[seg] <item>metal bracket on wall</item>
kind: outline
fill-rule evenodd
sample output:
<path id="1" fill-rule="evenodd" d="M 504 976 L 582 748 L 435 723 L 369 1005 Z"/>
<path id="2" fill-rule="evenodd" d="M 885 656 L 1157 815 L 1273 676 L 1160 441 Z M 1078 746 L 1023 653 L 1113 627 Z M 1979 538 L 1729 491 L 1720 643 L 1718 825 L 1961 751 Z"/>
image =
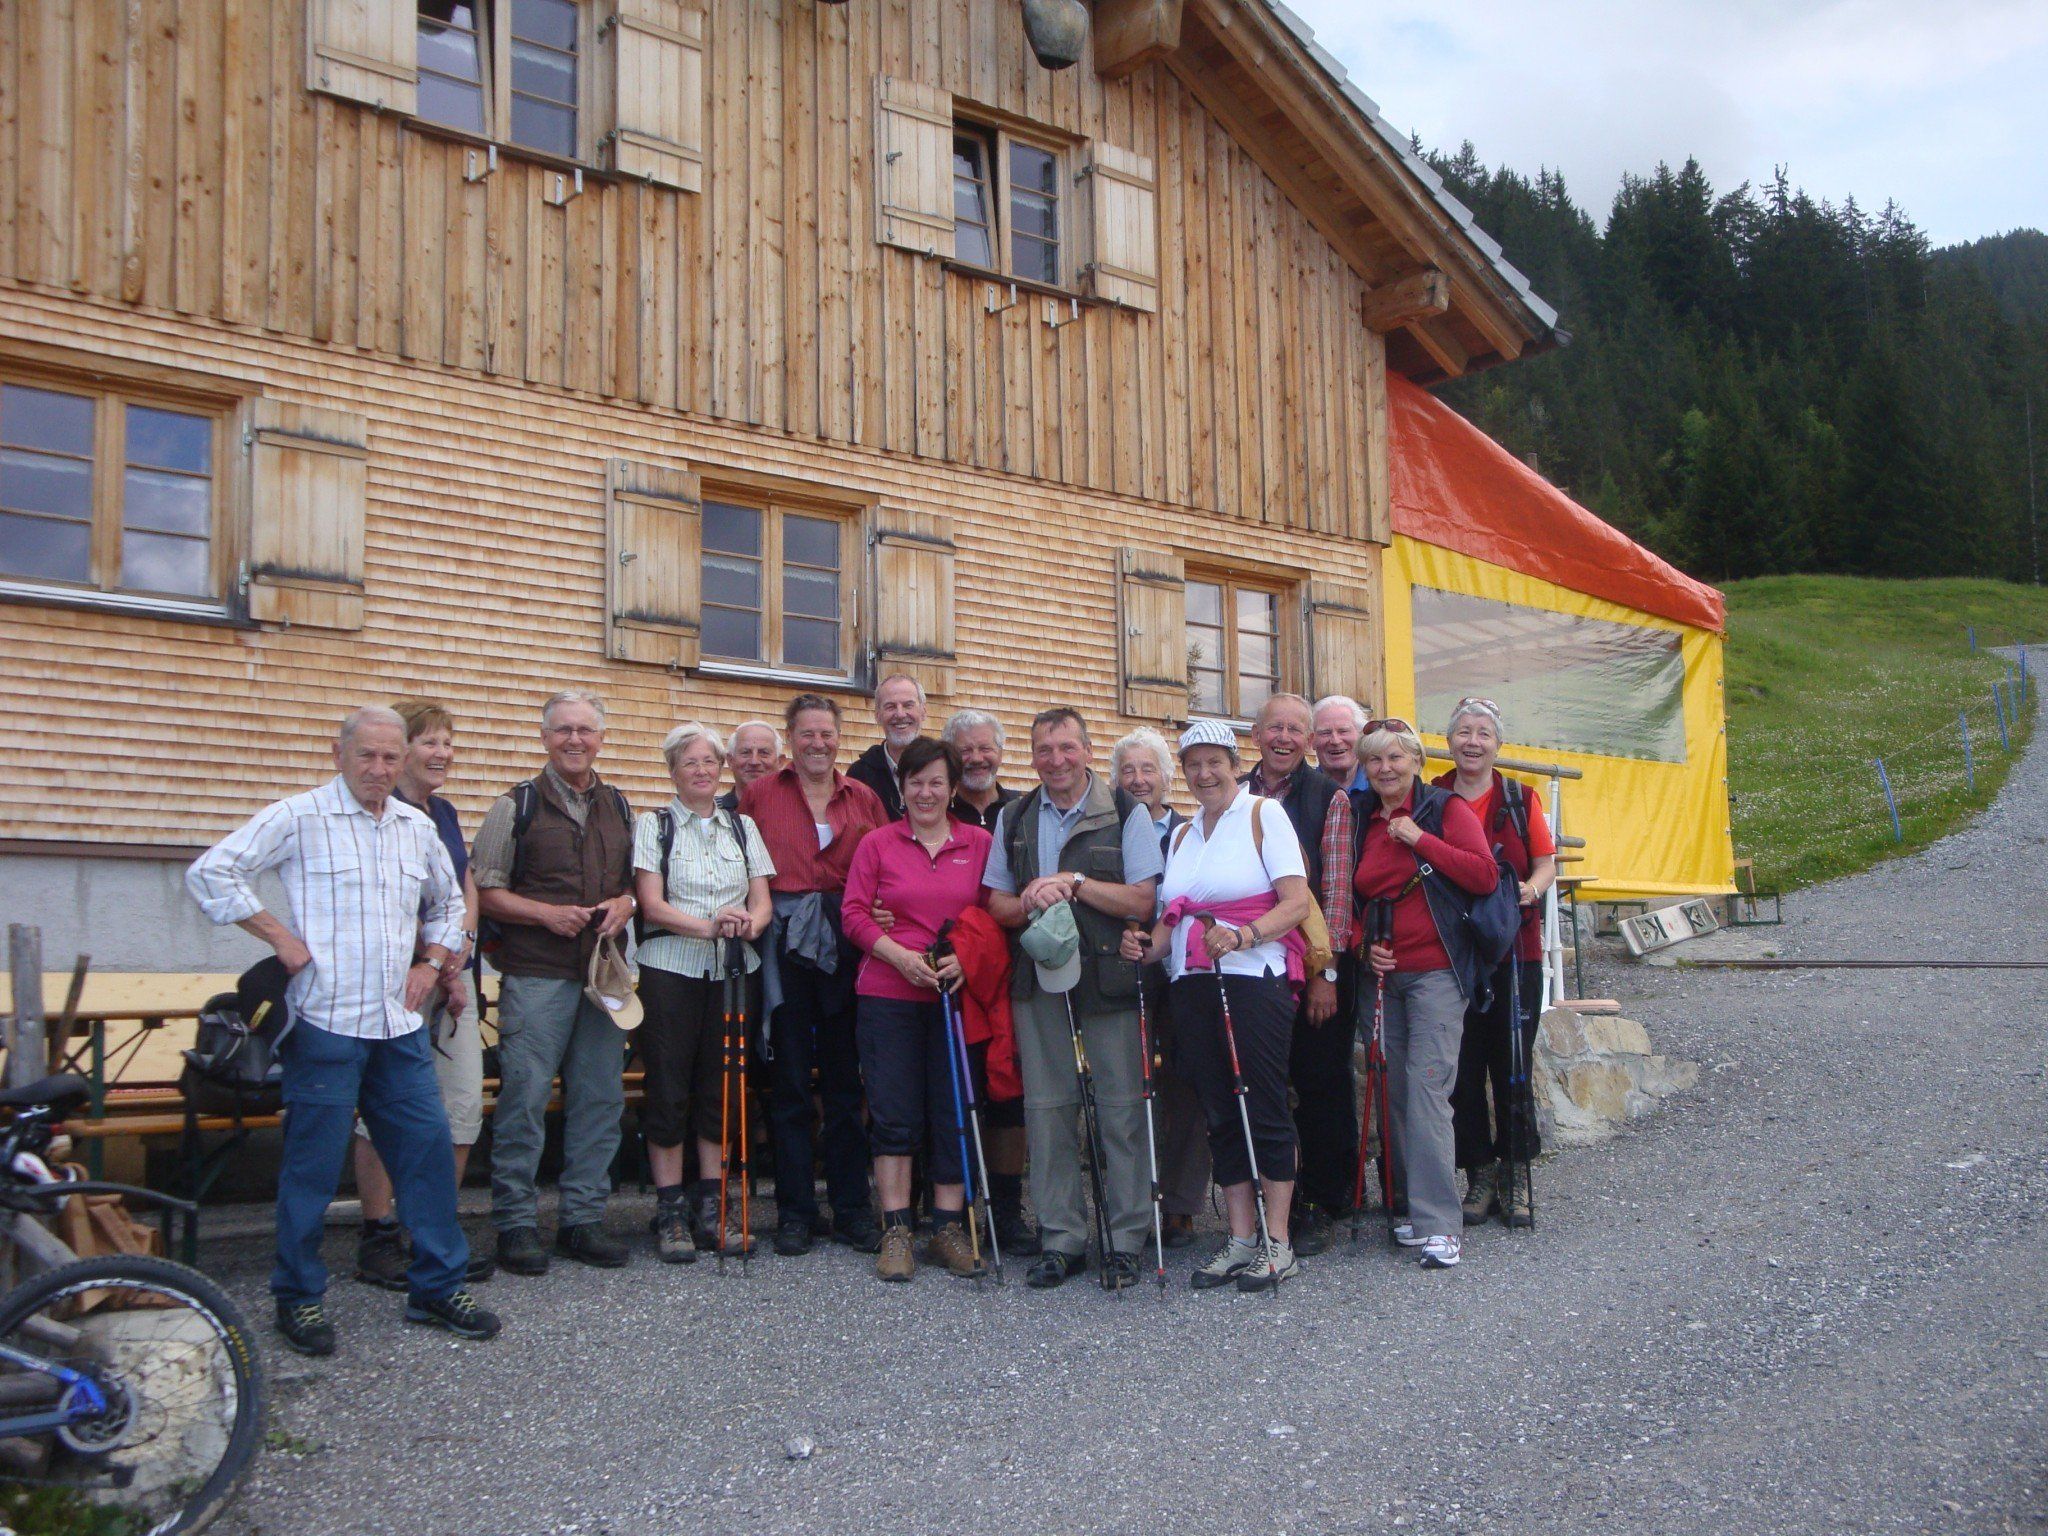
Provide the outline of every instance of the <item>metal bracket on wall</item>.
<path id="1" fill-rule="evenodd" d="M 583 170 L 579 167 L 571 173 L 554 172 L 552 193 L 544 194 L 544 199 L 550 206 L 563 207 L 570 201 L 584 193 Z"/>
<path id="2" fill-rule="evenodd" d="M 1001 303 L 1002 287 L 993 283 L 986 285 L 984 307 L 986 313 L 992 315 L 1003 312 L 1019 303 L 1019 293 L 1016 283 L 1008 284 L 1008 300 Z"/>
<path id="3" fill-rule="evenodd" d="M 467 150 L 465 158 L 464 180 L 468 183 L 480 182 L 496 172 L 498 165 L 498 151 L 496 145 L 491 145 L 481 152 L 481 169 L 479 165 L 480 153 L 477 149 Z"/>
<path id="4" fill-rule="evenodd" d="M 1078 298 L 1070 298 L 1067 302 L 1067 313 L 1062 317 L 1060 301 L 1048 299 L 1044 321 L 1046 326 L 1055 330 L 1076 322 L 1082 317 Z"/>

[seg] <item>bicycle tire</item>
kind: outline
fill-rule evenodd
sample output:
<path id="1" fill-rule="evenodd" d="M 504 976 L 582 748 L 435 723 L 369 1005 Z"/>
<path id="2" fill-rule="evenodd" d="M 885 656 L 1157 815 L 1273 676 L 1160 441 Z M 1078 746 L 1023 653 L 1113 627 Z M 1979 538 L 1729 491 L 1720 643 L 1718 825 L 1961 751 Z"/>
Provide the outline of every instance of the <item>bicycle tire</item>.
<path id="1" fill-rule="evenodd" d="M 139 1255 L 109 1255 L 66 1264 L 34 1277 L 0 1298 L 0 1339 L 11 1335 L 25 1320 L 71 1295 L 94 1290 L 123 1287 L 169 1295 L 207 1320 L 220 1338 L 235 1379 L 236 1409 L 226 1448 L 208 1479 L 187 1498 L 183 1508 L 149 1528 L 146 1536 L 194 1536 L 212 1523 L 229 1504 L 248 1472 L 263 1436 L 267 1404 L 265 1379 L 254 1336 L 239 1307 L 214 1282 L 196 1270 L 164 1259 Z"/>

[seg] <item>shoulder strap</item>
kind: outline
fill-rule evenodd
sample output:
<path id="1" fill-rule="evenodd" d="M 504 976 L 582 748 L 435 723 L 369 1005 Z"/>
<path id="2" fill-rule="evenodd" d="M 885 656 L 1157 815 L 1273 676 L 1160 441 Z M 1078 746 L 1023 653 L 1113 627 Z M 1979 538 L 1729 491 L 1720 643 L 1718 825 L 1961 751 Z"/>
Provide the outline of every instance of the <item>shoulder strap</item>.
<path id="1" fill-rule="evenodd" d="M 1136 799 L 1120 786 L 1111 786 L 1114 805 L 1120 826 L 1128 820 L 1139 803 Z"/>
<path id="2" fill-rule="evenodd" d="M 658 823 L 658 867 L 664 883 L 668 880 L 668 872 L 676 831 L 676 820 L 670 807 L 664 806 L 657 811 Z"/>
<path id="3" fill-rule="evenodd" d="M 1528 846 L 1530 829 L 1527 798 L 1525 788 L 1519 781 L 1503 776 L 1503 804 L 1512 819 L 1525 847 Z"/>
<path id="4" fill-rule="evenodd" d="M 623 823 L 630 829 L 633 818 L 629 803 L 623 791 L 616 785 L 607 783 L 605 787 L 610 791 Z"/>
<path id="5" fill-rule="evenodd" d="M 1252 804 L 1250 809 L 1251 827 L 1251 839 L 1255 855 L 1264 869 L 1263 844 L 1264 839 L 1261 806 L 1266 798 L 1254 793 L 1252 797 Z"/>
<path id="6" fill-rule="evenodd" d="M 1182 822 L 1172 833 L 1171 851 L 1177 853 L 1193 823 L 1191 818 Z"/>
<path id="7" fill-rule="evenodd" d="M 537 814 L 539 798 L 536 780 L 528 779 L 515 784 L 511 791 L 515 817 L 513 830 L 511 867 L 508 872 L 508 884 L 515 891 L 521 881 L 523 858 L 523 842 Z"/>

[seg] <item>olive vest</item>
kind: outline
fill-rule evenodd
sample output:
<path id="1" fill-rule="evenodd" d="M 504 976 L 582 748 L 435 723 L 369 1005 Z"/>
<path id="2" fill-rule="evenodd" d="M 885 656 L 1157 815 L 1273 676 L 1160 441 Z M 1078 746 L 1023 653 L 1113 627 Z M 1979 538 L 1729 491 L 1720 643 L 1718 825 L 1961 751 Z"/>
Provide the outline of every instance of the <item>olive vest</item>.
<path id="1" fill-rule="evenodd" d="M 1140 967 L 1119 954 L 1125 923 L 1078 900 L 1072 904 L 1080 937 L 1081 971 L 1071 996 L 1078 1014 L 1118 1012 L 1136 1009 L 1140 982 Z M 1124 822 L 1137 803 L 1098 776 L 1092 776 L 1083 809 L 1060 852 L 1056 870 L 1118 884 L 1125 883 L 1122 839 Z M 1003 806 L 999 834 L 1004 841 L 1014 882 L 1019 892 L 1046 872 L 1039 868 L 1038 814 L 1045 797 L 1041 785 Z M 1013 937 L 1012 997 L 1026 998 L 1039 993 L 1036 969 Z"/>
<path id="2" fill-rule="evenodd" d="M 545 772 L 531 782 L 536 793 L 533 818 L 515 844 L 510 892 L 547 904 L 593 906 L 632 889 L 632 826 L 624 798 L 614 787 L 594 781 L 585 823 L 580 827 L 563 802 Z M 494 963 L 506 975 L 583 980 L 598 938 L 595 921 L 576 937 L 564 938 L 539 925 L 504 923 Z"/>

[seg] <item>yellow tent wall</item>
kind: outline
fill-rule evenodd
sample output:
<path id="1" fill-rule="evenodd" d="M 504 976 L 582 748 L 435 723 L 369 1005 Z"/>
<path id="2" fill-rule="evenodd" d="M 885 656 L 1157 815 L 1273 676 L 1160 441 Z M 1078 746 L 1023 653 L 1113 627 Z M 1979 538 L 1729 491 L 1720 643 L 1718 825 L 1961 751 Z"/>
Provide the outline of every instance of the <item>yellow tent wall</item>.
<path id="1" fill-rule="evenodd" d="M 1677 631 L 1683 665 L 1682 706 L 1686 742 L 1684 762 L 1659 762 L 1515 745 L 1512 717 L 1503 755 L 1578 767 L 1585 778 L 1562 784 L 1562 831 L 1586 839 L 1585 862 L 1562 866 L 1561 872 L 1593 876 L 1580 890 L 1581 899 L 1614 901 L 1730 892 L 1734 889 L 1723 687 L 1723 637 L 1713 631 L 1681 624 L 1396 533 L 1385 563 L 1385 646 L 1390 714 L 1412 718 L 1416 703 L 1411 588 L 1419 586 L 1574 615 Z M 1442 748 L 1441 722 L 1416 721 L 1428 746 Z"/>

